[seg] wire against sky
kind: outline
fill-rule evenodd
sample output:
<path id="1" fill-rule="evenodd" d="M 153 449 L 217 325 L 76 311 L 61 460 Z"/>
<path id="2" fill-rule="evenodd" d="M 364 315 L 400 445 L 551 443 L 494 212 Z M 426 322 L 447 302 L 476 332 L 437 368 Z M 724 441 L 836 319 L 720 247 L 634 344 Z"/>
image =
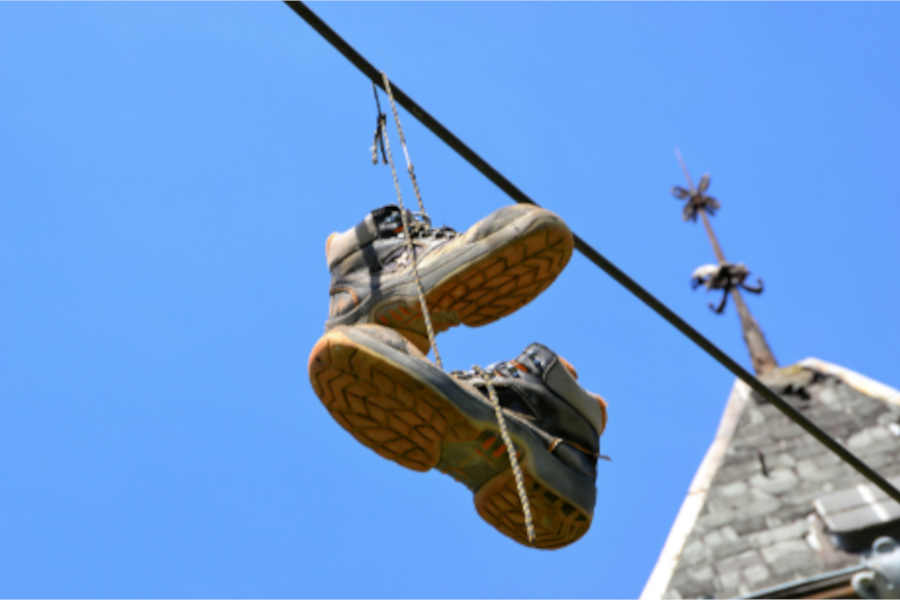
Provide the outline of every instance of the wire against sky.
<path id="1" fill-rule="evenodd" d="M 577 235 L 573 234 L 576 249 L 681 332 L 765 399 L 773 404 L 784 414 L 893 499 L 900 504 L 900 491 L 879 474 L 780 397 L 675 313 Z M 495 169 L 414 101 L 392 82 L 392 93 L 397 102 L 469 163 L 518 203 L 538 204 Z M 381 73 L 302 2 L 285 0 L 285 4 L 314 29 L 374 83 L 384 90 Z"/>

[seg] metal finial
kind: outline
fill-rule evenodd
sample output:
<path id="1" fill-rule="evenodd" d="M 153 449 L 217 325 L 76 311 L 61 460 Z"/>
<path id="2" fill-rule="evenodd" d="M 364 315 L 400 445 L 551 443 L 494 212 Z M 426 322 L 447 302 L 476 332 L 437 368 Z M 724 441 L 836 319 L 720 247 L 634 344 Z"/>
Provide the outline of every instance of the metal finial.
<path id="1" fill-rule="evenodd" d="M 718 305 L 709 304 L 710 309 L 719 314 L 723 313 L 729 295 L 732 290 L 738 288 L 754 294 L 760 294 L 763 290 L 763 282 L 758 277 L 756 286 L 747 285 L 745 281 L 749 274 L 747 267 L 741 263 L 724 263 L 717 265 L 709 264 L 701 266 L 694 270 L 691 277 L 691 284 L 694 289 L 702 285 L 708 290 L 723 290 L 722 298 Z"/>
<path id="2" fill-rule="evenodd" d="M 688 220 L 696 222 L 698 213 L 702 210 L 713 216 L 720 207 L 719 202 L 712 196 L 706 195 L 710 182 L 710 178 L 709 174 L 704 174 L 701 179 L 696 189 L 692 186 L 688 189 L 675 185 L 671 190 L 674 197 L 681 200 L 687 200 L 683 209 L 683 217 L 686 222 Z"/>
<path id="3" fill-rule="evenodd" d="M 675 151 L 676 157 L 681 167 L 688 185 L 688 189 L 678 186 L 673 186 L 672 191 L 673 196 L 680 200 L 687 200 L 683 210 L 683 217 L 685 221 L 692 221 L 696 222 L 698 213 L 702 211 L 712 216 L 721 206 L 714 197 L 706 195 L 710 182 L 710 175 L 704 173 L 696 189 L 694 186 L 688 170 L 679 149 L 676 146 Z"/>

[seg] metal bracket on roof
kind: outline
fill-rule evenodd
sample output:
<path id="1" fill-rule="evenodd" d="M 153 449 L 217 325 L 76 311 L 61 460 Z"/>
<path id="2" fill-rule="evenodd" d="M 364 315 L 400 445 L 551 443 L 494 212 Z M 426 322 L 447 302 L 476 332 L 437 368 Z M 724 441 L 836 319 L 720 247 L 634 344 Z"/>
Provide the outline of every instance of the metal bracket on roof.
<path id="1" fill-rule="evenodd" d="M 889 598 L 896 599 L 900 598 L 900 543 L 891 537 L 884 536 L 876 539 L 873 544 L 871 553 L 862 561 L 867 569 L 857 574 L 851 580 L 854 591 L 862 598 Z"/>

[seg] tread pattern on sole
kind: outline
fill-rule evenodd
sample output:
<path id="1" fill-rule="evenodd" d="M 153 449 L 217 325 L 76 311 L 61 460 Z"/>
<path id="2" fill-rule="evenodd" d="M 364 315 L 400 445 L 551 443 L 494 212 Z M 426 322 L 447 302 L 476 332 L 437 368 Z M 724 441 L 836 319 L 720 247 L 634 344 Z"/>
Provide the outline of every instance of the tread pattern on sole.
<path id="1" fill-rule="evenodd" d="M 448 438 L 466 438 L 476 430 L 457 412 L 430 389 L 395 368 L 390 368 L 376 357 L 350 345 L 331 342 L 332 336 L 326 334 L 313 349 L 309 366 L 311 382 L 315 391 L 333 418 L 359 441 L 380 455 L 405 467 L 419 471 L 427 471 L 439 462 L 442 441 Z"/>
<path id="2" fill-rule="evenodd" d="M 426 293 L 426 299 L 436 334 L 460 323 L 470 326 L 482 326 L 497 320 L 519 309 L 537 296 L 551 284 L 569 261 L 573 247 L 573 236 L 564 225 L 549 225 L 538 229 L 479 260 Z M 373 316 L 375 322 L 394 329 L 406 337 L 422 351 L 428 353 L 429 346 L 423 317 L 417 299 L 381 306 Z"/>
<path id="3" fill-rule="evenodd" d="M 480 516 L 503 534 L 523 544 L 548 549 L 558 548 L 572 543 L 584 535 L 590 527 L 591 517 L 578 508 L 539 483 L 527 470 L 523 469 L 526 490 L 531 506 L 535 530 L 535 539 L 533 544 L 528 543 L 522 510 L 511 470 L 504 471 L 482 487 L 475 495 L 475 506 Z"/>
<path id="4" fill-rule="evenodd" d="M 473 467 L 483 466 L 490 477 L 483 485 L 479 482 L 474 499 L 477 513 L 500 532 L 524 545 L 550 549 L 564 546 L 580 538 L 590 527 L 590 517 L 537 481 L 523 460 L 524 450 L 516 444 L 534 519 L 536 538 L 532 545 L 528 542 L 520 503 L 504 446 L 496 428 L 476 428 L 444 398 L 406 373 L 356 345 L 339 333 L 331 332 L 321 338 L 312 351 L 309 361 L 310 379 L 315 392 L 333 418 L 357 440 L 383 457 L 416 471 L 427 471 L 434 467 L 471 487 Z M 469 446 L 475 450 L 450 464 L 441 463 L 442 451 L 450 445 L 458 451 Z"/>

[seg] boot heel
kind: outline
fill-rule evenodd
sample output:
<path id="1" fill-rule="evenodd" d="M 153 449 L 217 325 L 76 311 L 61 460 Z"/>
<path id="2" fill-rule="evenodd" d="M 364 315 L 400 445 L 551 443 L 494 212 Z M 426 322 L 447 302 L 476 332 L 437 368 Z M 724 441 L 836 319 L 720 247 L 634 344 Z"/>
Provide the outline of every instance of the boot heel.
<path id="1" fill-rule="evenodd" d="M 591 517 L 574 505 L 552 492 L 529 473 L 523 460 L 524 484 L 531 508 L 535 531 L 534 544 L 528 542 L 522 509 L 511 469 L 499 474 L 485 484 L 474 496 L 476 511 L 483 519 L 502 533 L 524 545 L 547 549 L 558 548 L 572 543 L 584 535 L 590 527 Z"/>
<path id="2" fill-rule="evenodd" d="M 439 462 L 442 441 L 447 431 L 448 421 L 439 410 L 445 403 L 434 391 L 423 385 L 383 358 L 364 347 L 358 345 L 339 332 L 327 332 L 314 347 L 309 358 L 309 374 L 314 390 L 333 418 L 357 440 L 383 457 L 416 471 L 428 471 Z"/>

